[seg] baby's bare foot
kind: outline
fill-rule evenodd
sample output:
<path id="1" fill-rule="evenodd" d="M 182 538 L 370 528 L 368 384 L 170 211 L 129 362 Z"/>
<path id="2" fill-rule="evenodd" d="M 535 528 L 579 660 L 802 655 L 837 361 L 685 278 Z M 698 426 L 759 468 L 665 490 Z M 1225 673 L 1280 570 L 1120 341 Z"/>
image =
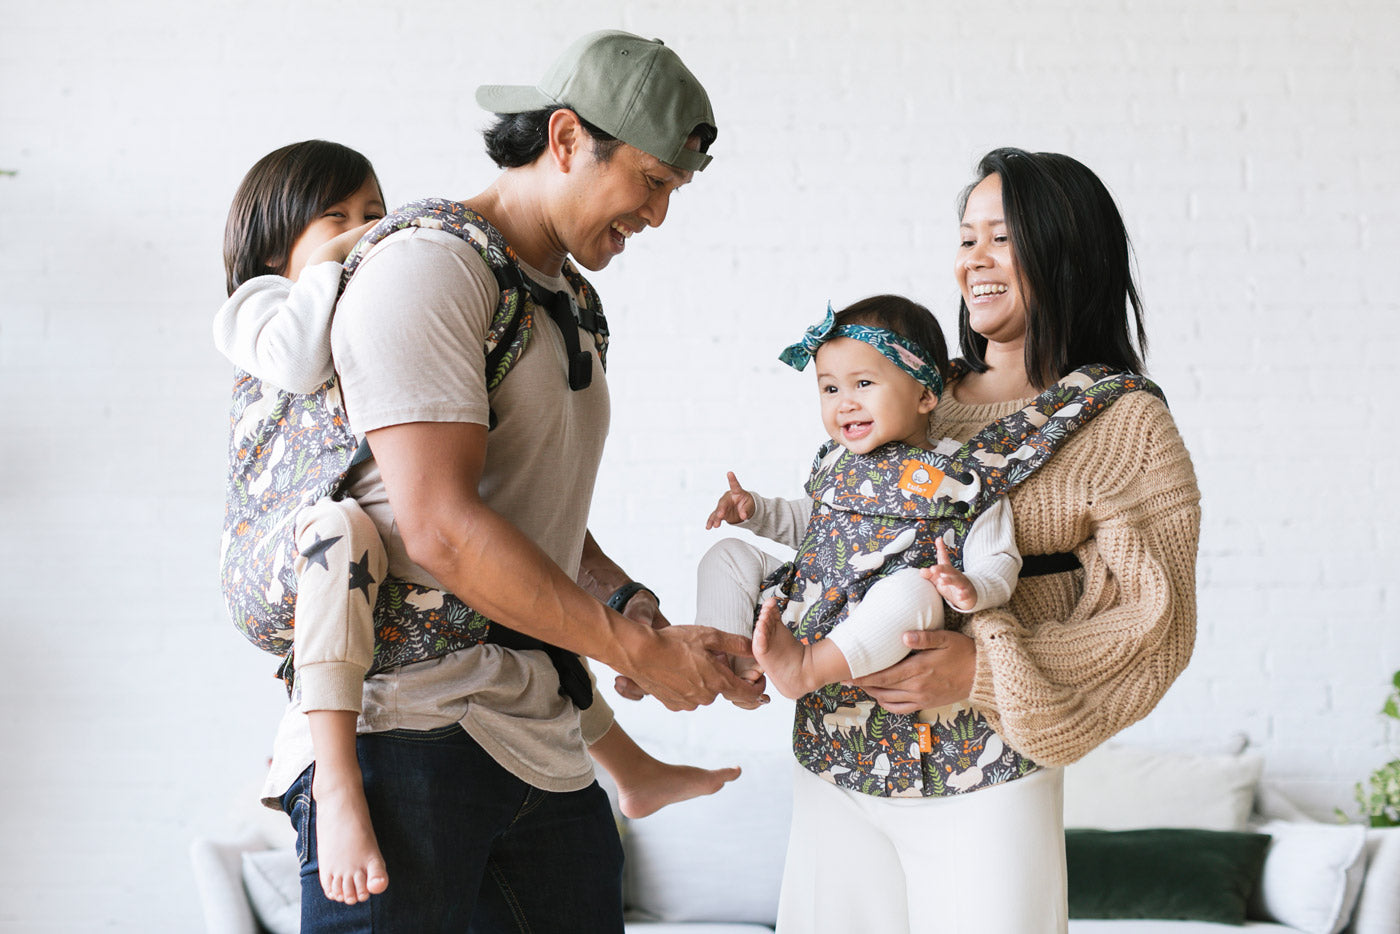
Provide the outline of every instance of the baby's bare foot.
<path id="1" fill-rule="evenodd" d="M 770 600 L 763 604 L 756 624 L 752 641 L 754 656 L 772 686 L 786 697 L 796 699 L 822 686 L 826 681 L 818 678 L 812 666 L 812 646 L 804 646 L 783 624 L 774 601 Z"/>
<path id="2" fill-rule="evenodd" d="M 653 759 L 648 767 L 639 774 L 617 780 L 619 809 L 626 817 L 635 819 L 647 816 L 668 805 L 701 796 L 713 794 L 727 783 L 739 777 L 741 770 L 737 767 L 710 769 L 665 763 Z"/>
<path id="3" fill-rule="evenodd" d="M 388 884 L 386 867 L 373 830 L 362 785 L 357 781 L 322 781 L 319 772 L 313 783 L 313 793 L 316 803 L 316 841 L 321 885 L 328 899 L 353 905 L 385 890 Z"/>

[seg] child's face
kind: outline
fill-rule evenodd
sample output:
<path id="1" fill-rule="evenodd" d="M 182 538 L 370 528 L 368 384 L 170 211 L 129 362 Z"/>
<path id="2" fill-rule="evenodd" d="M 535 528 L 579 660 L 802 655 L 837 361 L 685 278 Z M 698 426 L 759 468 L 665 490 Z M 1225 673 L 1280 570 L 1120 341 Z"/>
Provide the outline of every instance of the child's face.
<path id="1" fill-rule="evenodd" d="M 372 175 L 352 194 L 344 200 L 328 207 L 303 230 L 293 244 L 286 268 L 280 274 L 291 279 L 297 279 L 312 254 L 320 247 L 337 236 L 367 223 L 385 217 L 385 207 L 377 181 Z"/>
<path id="2" fill-rule="evenodd" d="M 936 397 L 925 387 L 883 356 L 869 344 L 842 336 L 822 344 L 815 357 L 823 424 L 831 438 L 854 453 L 865 454 L 886 443 L 900 441 L 913 446 L 927 447 L 928 416 L 937 403 Z"/>

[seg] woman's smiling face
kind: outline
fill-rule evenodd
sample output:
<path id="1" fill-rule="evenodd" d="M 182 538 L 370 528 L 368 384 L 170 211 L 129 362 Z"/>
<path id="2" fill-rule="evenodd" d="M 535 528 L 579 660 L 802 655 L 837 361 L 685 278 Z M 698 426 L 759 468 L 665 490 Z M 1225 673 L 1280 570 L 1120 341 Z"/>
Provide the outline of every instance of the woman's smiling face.
<path id="1" fill-rule="evenodd" d="M 1000 175 L 991 174 L 973 188 L 967 200 L 960 227 L 959 244 L 955 259 L 954 273 L 969 313 L 969 326 L 977 333 L 996 343 L 1014 343 L 1025 338 L 1027 305 L 1004 213 Z"/>

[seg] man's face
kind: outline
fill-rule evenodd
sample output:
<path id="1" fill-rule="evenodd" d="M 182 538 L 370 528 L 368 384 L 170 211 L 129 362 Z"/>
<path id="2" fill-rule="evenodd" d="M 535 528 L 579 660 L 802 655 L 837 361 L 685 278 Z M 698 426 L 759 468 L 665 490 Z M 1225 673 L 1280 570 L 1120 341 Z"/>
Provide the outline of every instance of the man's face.
<path id="1" fill-rule="evenodd" d="M 653 156 L 625 143 L 618 146 L 607 161 L 599 161 L 592 152 L 591 147 L 576 164 L 576 170 L 571 172 L 569 209 L 562 234 L 567 250 L 579 264 L 592 271 L 604 269 L 613 258 L 623 252 L 630 237 L 650 227 L 658 227 L 665 221 L 671 195 L 693 178 L 693 172 L 672 167 Z M 698 140 L 692 139 L 689 148 L 698 148 Z"/>

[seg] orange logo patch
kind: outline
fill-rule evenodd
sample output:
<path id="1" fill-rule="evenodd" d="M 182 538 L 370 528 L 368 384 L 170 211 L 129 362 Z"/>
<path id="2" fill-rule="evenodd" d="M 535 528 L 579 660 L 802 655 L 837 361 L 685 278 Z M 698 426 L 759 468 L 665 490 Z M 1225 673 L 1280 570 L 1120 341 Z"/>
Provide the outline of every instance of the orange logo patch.
<path id="1" fill-rule="evenodd" d="M 932 499 L 945 474 L 932 465 L 914 460 L 905 461 L 898 488 L 919 496 Z"/>
<path id="2" fill-rule="evenodd" d="M 931 730 L 931 726 L 927 723 L 920 722 L 915 724 L 918 737 L 918 744 L 921 753 L 926 754 L 933 752 Z"/>

